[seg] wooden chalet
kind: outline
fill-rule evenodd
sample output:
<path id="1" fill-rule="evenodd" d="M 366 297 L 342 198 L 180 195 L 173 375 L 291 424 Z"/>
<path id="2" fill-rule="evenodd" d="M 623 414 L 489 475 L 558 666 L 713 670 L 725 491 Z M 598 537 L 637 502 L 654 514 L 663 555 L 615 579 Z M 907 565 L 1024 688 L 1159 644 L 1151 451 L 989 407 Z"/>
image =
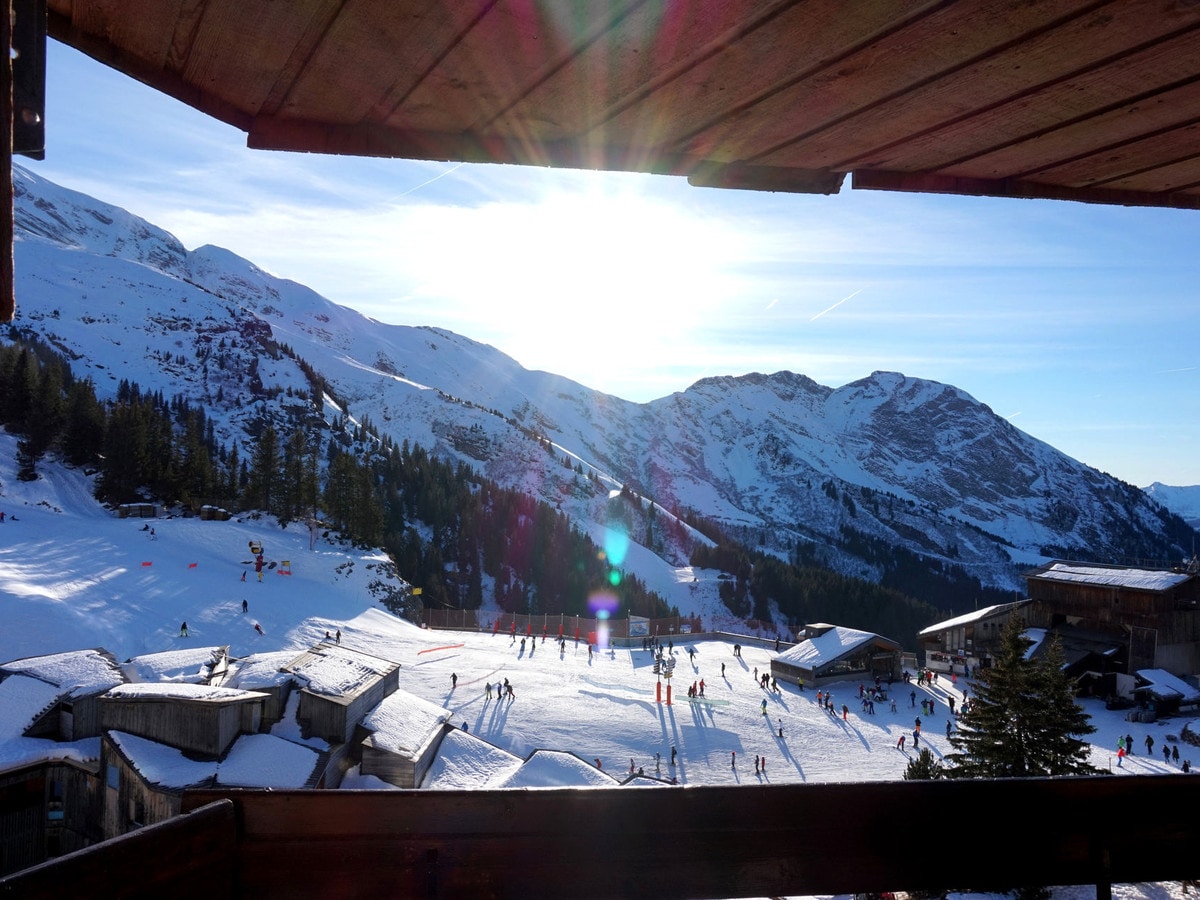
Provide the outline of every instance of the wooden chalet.
<path id="1" fill-rule="evenodd" d="M 806 686 L 818 686 L 836 681 L 858 678 L 872 680 L 876 677 L 887 680 L 899 677 L 901 673 L 900 663 L 901 649 L 898 642 L 872 633 L 838 626 L 821 626 L 809 625 L 801 632 L 809 636 L 771 660 L 770 672 L 776 679 L 795 684 L 802 678 Z"/>
<path id="2" fill-rule="evenodd" d="M 419 787 L 424 776 L 435 757 L 444 735 L 452 728 L 450 711 L 402 690 L 397 690 L 390 694 L 367 715 L 360 726 L 361 774 L 375 776 L 398 787 L 407 788 Z"/>
<path id="3" fill-rule="evenodd" d="M 961 674 L 990 666 L 992 654 L 999 644 L 1001 631 L 1014 613 L 1019 614 L 1028 601 L 1018 601 L 988 607 L 934 624 L 918 632 L 923 667 L 936 673 Z"/>
<path id="4" fill-rule="evenodd" d="M 103 835 L 93 813 L 99 794 L 101 781 L 96 764 L 67 757 L 20 764 L 0 770 L 0 876 L 82 849 L 102 839 Z"/>
<path id="5" fill-rule="evenodd" d="M 29 677 L 56 688 L 54 699 L 28 725 L 24 733 L 30 737 L 42 737 L 60 741 L 71 741 L 99 735 L 101 730 L 101 697 L 110 689 L 125 682 L 125 677 L 113 654 L 98 648 L 19 659 L 0 666 L 0 682 L 12 675 Z"/>
<path id="6" fill-rule="evenodd" d="M 124 732 L 194 753 L 217 757 L 223 754 L 240 734 L 257 732 L 260 726 L 264 695 L 256 692 L 192 684 L 158 683 L 121 685 L 107 692 L 102 699 L 102 724 L 104 729 Z"/>
<path id="7" fill-rule="evenodd" d="M 300 695 L 297 715 L 306 736 L 316 736 L 332 743 L 344 744 L 350 741 L 359 722 L 398 687 L 399 664 L 326 641 L 297 656 L 282 668 L 296 679 Z"/>
<path id="8" fill-rule="evenodd" d="M 1055 560 L 1025 573 L 1029 603 L 1021 610 L 1029 627 L 1064 631 L 1074 630 L 1104 637 L 1123 648 L 1123 672 L 1130 675 L 1141 669 L 1162 669 L 1177 673 L 1200 673 L 1200 576 L 1187 570 L 1171 571 Z"/>

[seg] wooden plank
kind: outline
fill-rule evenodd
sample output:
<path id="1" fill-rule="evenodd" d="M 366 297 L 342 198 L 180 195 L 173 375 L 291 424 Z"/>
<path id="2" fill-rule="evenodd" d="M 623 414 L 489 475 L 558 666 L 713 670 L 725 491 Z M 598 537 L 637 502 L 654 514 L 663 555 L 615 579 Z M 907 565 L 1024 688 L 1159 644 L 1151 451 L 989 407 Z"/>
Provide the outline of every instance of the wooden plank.
<path id="1" fill-rule="evenodd" d="M 409 896 L 676 897 L 847 893 L 898 890 L 1004 890 L 1020 885 L 1105 884 L 1191 878 L 1197 876 L 1190 811 L 1200 802 L 1200 778 L 1182 776 L 1110 777 L 650 789 L 417 792 L 196 791 L 185 794 L 184 809 L 228 796 L 237 806 L 241 825 L 238 878 L 243 895 L 334 894 L 343 897 Z M 935 865 L 901 836 L 930 826 L 961 831 L 980 852 L 939 854 Z"/>
<path id="2" fill-rule="evenodd" d="M 218 799 L 175 818 L 87 848 L 0 879 L 0 896 L 40 900 L 57 900 L 65 896 L 107 898 L 169 898 L 173 900 L 237 896 L 234 865 L 238 852 L 234 803 L 225 799 Z"/>
<path id="3" fill-rule="evenodd" d="M 1181 191 L 1148 194 L 1143 192 L 1110 188 L 1074 188 L 1028 180 L 965 178 L 928 174 L 873 170 L 855 170 L 852 174 L 853 189 L 952 194 L 963 196 L 982 196 L 1035 199 L 1069 200 L 1110 205 L 1186 209 L 1200 209 L 1200 188 L 1191 185 Z"/>

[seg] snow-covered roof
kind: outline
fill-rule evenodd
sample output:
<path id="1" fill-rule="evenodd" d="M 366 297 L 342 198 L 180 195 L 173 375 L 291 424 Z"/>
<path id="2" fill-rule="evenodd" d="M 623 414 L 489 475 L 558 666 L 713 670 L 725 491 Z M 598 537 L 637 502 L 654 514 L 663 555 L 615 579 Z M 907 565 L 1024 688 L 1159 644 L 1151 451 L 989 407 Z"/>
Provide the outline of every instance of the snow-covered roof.
<path id="1" fill-rule="evenodd" d="M 167 789 L 179 789 L 213 782 L 229 786 L 273 788 L 302 788 L 308 783 L 320 761 L 320 755 L 312 749 L 266 734 L 242 735 L 233 745 L 223 762 L 191 760 L 180 750 L 158 742 L 119 731 L 111 731 L 109 736 L 123 755 L 147 783 Z"/>
<path id="2" fill-rule="evenodd" d="M 125 678 L 114 658 L 104 650 L 90 649 L 25 658 L 0 665 L 0 672 L 27 675 L 66 689 L 70 696 L 76 697 L 99 693 L 124 682 Z"/>
<path id="3" fill-rule="evenodd" d="M 252 690 L 272 688 L 292 680 L 293 676 L 283 668 L 296 659 L 296 651 L 286 650 L 254 655 L 231 663 L 230 672 L 222 682 L 222 686 Z"/>
<path id="4" fill-rule="evenodd" d="M 619 783 L 611 775 L 574 755 L 563 751 L 539 750 L 534 752 L 520 768 L 498 786 L 504 788 L 573 787 L 614 787 Z"/>
<path id="5" fill-rule="evenodd" d="M 180 789 L 190 786 L 207 783 L 216 775 L 217 761 L 198 761 L 190 759 L 177 749 L 161 743 L 119 731 L 109 731 L 109 737 L 133 767 L 147 783 L 170 789 Z"/>
<path id="6" fill-rule="evenodd" d="M 397 663 L 334 644 L 319 644 L 294 659 L 284 668 L 291 673 L 312 693 L 335 697 L 353 695 L 399 667 Z"/>
<path id="7" fill-rule="evenodd" d="M 451 711 L 402 690 L 397 690 L 377 705 L 363 720 L 362 726 L 372 732 L 372 744 L 379 749 L 402 755 L 413 755 L 428 743 L 429 738 L 451 718 Z"/>
<path id="8" fill-rule="evenodd" d="M 522 766 L 522 760 L 515 755 L 460 729 L 453 729 L 446 734 L 421 786 L 423 789 L 444 790 L 475 789 L 496 789 L 509 780 Z"/>
<path id="9" fill-rule="evenodd" d="M 1007 612 L 1027 602 L 1026 599 L 1009 603 L 993 605 L 932 625 L 920 631 L 918 635 L 934 634 L 949 629 L 979 622 L 986 618 Z"/>
<path id="10" fill-rule="evenodd" d="M 131 682 L 157 682 L 204 683 L 211 677 L 214 664 L 223 657 L 227 648 L 221 647 L 197 647 L 154 653 L 131 658 L 122 665 L 122 669 Z"/>
<path id="11" fill-rule="evenodd" d="M 303 788 L 313 776 L 320 761 L 320 754 L 312 748 L 300 745 L 269 734 L 250 734 L 239 737 L 218 767 L 217 782 L 221 785 L 268 788 Z"/>
<path id="12" fill-rule="evenodd" d="M 117 685 L 104 695 L 107 699 L 165 699 L 223 703 L 266 698 L 265 693 L 199 684 L 168 682 L 162 683 L 138 683 Z"/>
<path id="13" fill-rule="evenodd" d="M 1026 579 L 1082 583 L 1150 591 L 1163 591 L 1168 590 L 1192 578 L 1189 574 L 1160 570 L 1114 567 L 1055 562 L 1025 575 Z"/>
<path id="14" fill-rule="evenodd" d="M 865 644 L 882 639 L 877 634 L 839 626 L 834 626 L 828 631 L 817 637 L 805 640 L 776 656 L 778 661 L 798 666 L 803 669 L 812 670 L 835 660 Z"/>
<path id="15" fill-rule="evenodd" d="M 1194 702 L 1200 702 L 1200 691 L 1181 679 L 1162 669 L 1137 670 L 1136 675 L 1147 682 L 1150 689 L 1161 697 L 1178 696 L 1181 702 L 1189 703 Z"/>
<path id="16" fill-rule="evenodd" d="M 23 675 L 13 675 L 0 682 L 0 743 L 21 737 L 39 715 L 63 695 L 63 689 L 42 680 Z"/>

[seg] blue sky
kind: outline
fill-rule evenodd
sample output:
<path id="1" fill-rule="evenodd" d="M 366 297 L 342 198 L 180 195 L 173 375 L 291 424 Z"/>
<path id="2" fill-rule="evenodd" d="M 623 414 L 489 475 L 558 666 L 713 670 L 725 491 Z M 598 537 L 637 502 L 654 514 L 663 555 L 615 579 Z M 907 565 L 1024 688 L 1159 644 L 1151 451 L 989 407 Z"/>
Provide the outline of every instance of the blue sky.
<path id="1" fill-rule="evenodd" d="M 274 274 L 306 284 L 329 299 L 391 324 L 440 326 L 497 347 L 528 368 L 551 371 L 628 400 L 645 401 L 683 390 L 703 376 L 791 370 L 834 388 L 882 369 L 956 385 L 1026 432 L 1093 466 L 1131 483 L 1200 484 L 1200 302 L 1200 212 L 1130 209 L 1061 202 L 930 196 L 854 191 L 831 197 L 694 189 L 683 178 L 250 151 L 241 133 L 51 40 L 48 50 L 47 159 L 20 162 L 54 181 L 124 208 L 175 234 L 190 250 L 207 243 L 227 248 Z"/>

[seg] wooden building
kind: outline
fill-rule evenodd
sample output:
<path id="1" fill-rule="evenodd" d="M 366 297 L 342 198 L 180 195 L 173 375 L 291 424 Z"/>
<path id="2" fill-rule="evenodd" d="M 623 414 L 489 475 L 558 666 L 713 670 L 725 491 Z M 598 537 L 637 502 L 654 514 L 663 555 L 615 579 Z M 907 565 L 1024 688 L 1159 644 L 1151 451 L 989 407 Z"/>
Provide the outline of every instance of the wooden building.
<path id="1" fill-rule="evenodd" d="M 100 699 L 108 690 L 125 682 L 125 677 L 114 656 L 106 650 L 97 648 L 21 659 L 0 665 L 0 681 L 14 674 L 36 679 L 58 689 L 56 697 L 25 729 L 25 736 L 67 741 L 98 736 L 101 730 Z"/>
<path id="2" fill-rule="evenodd" d="M 356 725 L 398 687 L 399 664 L 325 641 L 296 657 L 283 668 L 301 685 L 297 716 L 306 736 L 320 737 L 332 743 L 344 743 L 352 738 Z"/>
<path id="3" fill-rule="evenodd" d="M 19 765 L 0 772 L 0 876 L 89 846 L 103 838 L 94 815 L 101 782 L 96 767 L 67 757 Z"/>
<path id="4" fill-rule="evenodd" d="M 856 678 L 873 679 L 877 676 L 885 680 L 900 676 L 900 646 L 896 641 L 871 633 L 843 627 L 842 626 L 809 626 L 802 632 L 809 636 L 771 660 L 770 672 L 775 678 L 794 684 L 801 678 L 807 686 L 816 686 L 837 681 Z"/>
<path id="5" fill-rule="evenodd" d="M 1169 571 L 1063 561 L 1054 561 L 1025 573 L 1029 603 L 1023 612 L 1028 626 L 1066 632 L 1073 630 L 1104 636 L 1123 649 L 1123 672 L 1130 675 L 1141 669 L 1161 669 L 1178 674 L 1200 673 L 1200 576 L 1190 571 Z"/>
<path id="6" fill-rule="evenodd" d="M 401 788 L 419 787 L 441 744 L 443 736 L 453 726 L 450 722 L 450 711 L 406 692 L 397 690 L 382 701 L 363 721 L 359 731 L 361 735 L 361 775 L 372 775 Z"/>
<path id="7" fill-rule="evenodd" d="M 117 686 L 102 697 L 102 723 L 105 730 L 117 730 L 191 752 L 217 757 L 224 753 L 240 733 L 253 733 L 259 731 L 264 695 L 258 692 L 191 684 L 162 683 L 158 684 L 133 684 Z"/>
<path id="8" fill-rule="evenodd" d="M 1001 631 L 1014 613 L 1018 614 L 1029 601 L 1018 601 L 987 607 L 931 625 L 918 633 L 922 663 L 925 668 L 938 673 L 961 674 L 990 666 L 992 654 L 999 644 Z"/>

